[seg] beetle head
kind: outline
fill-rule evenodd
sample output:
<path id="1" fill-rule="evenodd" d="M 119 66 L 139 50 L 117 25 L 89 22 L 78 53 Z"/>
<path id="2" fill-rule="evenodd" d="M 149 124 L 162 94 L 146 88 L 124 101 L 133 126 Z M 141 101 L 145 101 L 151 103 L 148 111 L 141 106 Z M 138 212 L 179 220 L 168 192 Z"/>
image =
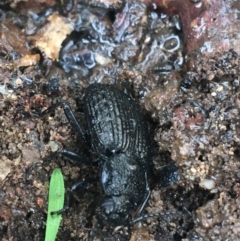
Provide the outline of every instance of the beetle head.
<path id="1" fill-rule="evenodd" d="M 129 221 L 131 213 L 132 213 L 133 207 L 132 203 L 126 195 L 122 195 L 120 196 L 108 196 L 104 198 L 101 207 L 101 213 L 104 220 L 105 221 L 112 224 L 116 226 L 121 225 L 127 224 Z"/>

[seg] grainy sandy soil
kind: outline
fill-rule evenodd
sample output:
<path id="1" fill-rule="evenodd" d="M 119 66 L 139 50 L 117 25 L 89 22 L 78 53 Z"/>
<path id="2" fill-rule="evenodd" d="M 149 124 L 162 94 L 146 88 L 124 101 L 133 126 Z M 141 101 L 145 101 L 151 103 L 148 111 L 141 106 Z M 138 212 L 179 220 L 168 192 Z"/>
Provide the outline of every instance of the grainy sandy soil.
<path id="1" fill-rule="evenodd" d="M 76 114 L 77 119 L 83 124 L 82 101 L 86 87 L 95 82 L 115 84 L 121 89 L 130 91 L 142 109 L 152 131 L 154 170 L 159 170 L 170 161 L 175 162 L 180 174 L 180 181 L 167 187 L 162 187 L 156 182 L 144 213 L 151 213 L 173 210 L 182 211 L 182 216 L 172 215 L 163 218 L 150 218 L 133 226 L 117 230 L 99 221 L 99 201 L 103 195 L 100 182 L 90 184 L 86 190 L 75 194 L 68 212 L 64 214 L 57 240 L 170 240 L 240 240 L 240 161 L 240 42 L 237 28 L 239 24 L 240 8 L 238 1 L 180 1 L 173 3 L 175 1 L 130 1 L 126 3 L 119 1 L 62 1 L 18 1 L 5 0 L 0 3 L 1 34 L 0 47 L 0 241 L 44 240 L 49 177 L 54 167 L 60 167 L 63 173 L 67 190 L 76 181 L 92 174 L 97 175 L 99 170 L 96 166 L 77 166 L 62 158 L 46 158 L 62 147 L 88 156 L 94 160 L 94 156 L 83 148 L 83 144 L 77 140 L 61 108 L 46 116 L 42 117 L 40 113 L 57 102 L 64 101 L 68 102 Z M 44 161 L 43 165 L 32 172 L 27 182 L 25 174 L 33 164 Z"/>

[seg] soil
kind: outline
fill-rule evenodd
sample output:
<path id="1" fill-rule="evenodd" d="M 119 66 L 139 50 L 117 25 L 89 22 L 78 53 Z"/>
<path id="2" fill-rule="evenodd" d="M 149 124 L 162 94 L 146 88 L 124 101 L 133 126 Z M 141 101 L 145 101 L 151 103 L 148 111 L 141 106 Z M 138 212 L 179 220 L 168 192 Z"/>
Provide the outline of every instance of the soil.
<path id="1" fill-rule="evenodd" d="M 178 169 L 180 180 L 164 188 L 155 180 L 150 198 L 143 214 L 165 212 L 164 216 L 149 218 L 132 226 L 118 228 L 102 223 L 99 214 L 99 204 L 104 194 L 100 182 L 90 183 L 86 189 L 76 192 L 70 202 L 70 209 L 63 214 L 57 240 L 131 240 L 240 240 L 240 172 L 240 55 L 240 41 L 237 26 L 239 26 L 240 7 L 237 1 L 180 0 L 174 6 L 174 1 L 114 1 L 106 0 L 78 1 L 32 0 L 22 1 L 6 0 L 0 3 L 1 34 L 0 47 L 0 241 L 44 240 L 45 230 L 49 179 L 54 168 L 60 167 L 63 174 L 67 192 L 73 183 L 80 179 L 99 174 L 99 168 L 95 165 L 76 165 L 61 157 L 53 157 L 53 153 L 62 148 L 69 149 L 94 160 L 94 156 L 84 146 L 72 130 L 61 108 L 57 107 L 48 116 L 40 114 L 46 109 L 62 101 L 69 103 L 80 123 L 83 123 L 82 105 L 85 89 L 94 82 L 112 84 L 125 91 L 129 91 L 139 104 L 152 130 L 153 150 L 152 160 L 155 173 L 170 162 L 174 162 Z M 25 177 L 30 167 L 37 163 L 43 163 L 31 172 L 28 178 Z"/>

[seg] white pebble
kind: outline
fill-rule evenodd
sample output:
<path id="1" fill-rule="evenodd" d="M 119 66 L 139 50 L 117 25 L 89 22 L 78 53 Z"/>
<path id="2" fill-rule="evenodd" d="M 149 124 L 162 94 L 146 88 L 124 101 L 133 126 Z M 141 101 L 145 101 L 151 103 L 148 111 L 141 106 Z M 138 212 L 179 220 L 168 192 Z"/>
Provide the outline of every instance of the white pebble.
<path id="1" fill-rule="evenodd" d="M 202 180 L 199 184 L 199 186 L 205 189 L 211 190 L 212 189 L 215 187 L 215 181 L 210 179 L 206 179 Z"/>

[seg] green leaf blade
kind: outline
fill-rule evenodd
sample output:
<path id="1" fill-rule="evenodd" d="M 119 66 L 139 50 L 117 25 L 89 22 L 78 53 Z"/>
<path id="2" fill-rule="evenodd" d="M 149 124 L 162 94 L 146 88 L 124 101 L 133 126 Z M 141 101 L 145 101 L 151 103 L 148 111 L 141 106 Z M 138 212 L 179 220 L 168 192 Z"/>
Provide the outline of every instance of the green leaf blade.
<path id="1" fill-rule="evenodd" d="M 51 212 L 62 210 L 64 205 L 64 194 L 65 196 L 64 180 L 60 168 L 59 170 L 58 168 L 53 171 L 50 182 L 49 190 L 48 207 L 48 211 L 46 228 L 45 241 L 54 241 L 56 238 L 57 233 L 60 225 L 61 219 L 61 214 L 59 214 L 51 215 Z"/>

